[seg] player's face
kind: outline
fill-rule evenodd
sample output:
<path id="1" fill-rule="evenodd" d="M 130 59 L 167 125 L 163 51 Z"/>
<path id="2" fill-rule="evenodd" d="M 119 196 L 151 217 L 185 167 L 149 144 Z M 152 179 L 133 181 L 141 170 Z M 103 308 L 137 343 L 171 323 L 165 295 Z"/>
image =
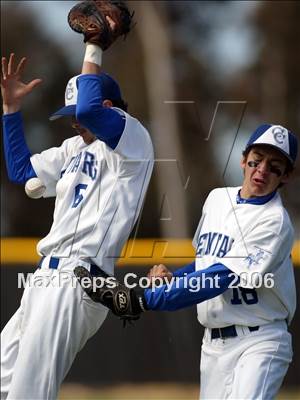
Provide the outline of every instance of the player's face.
<path id="1" fill-rule="evenodd" d="M 96 138 L 94 134 L 87 129 L 81 126 L 74 116 L 73 118 L 72 116 L 71 125 L 74 130 L 75 128 L 76 133 L 81 136 L 86 144 L 90 144 L 95 141 Z"/>
<path id="2" fill-rule="evenodd" d="M 278 188 L 280 183 L 286 183 L 289 177 L 287 173 L 286 174 L 287 161 L 283 155 L 278 151 L 268 146 L 261 146 L 257 145 L 251 149 L 247 157 L 241 160 L 241 166 L 244 171 L 244 180 L 241 192 L 241 197 L 248 198 L 268 195 Z"/>

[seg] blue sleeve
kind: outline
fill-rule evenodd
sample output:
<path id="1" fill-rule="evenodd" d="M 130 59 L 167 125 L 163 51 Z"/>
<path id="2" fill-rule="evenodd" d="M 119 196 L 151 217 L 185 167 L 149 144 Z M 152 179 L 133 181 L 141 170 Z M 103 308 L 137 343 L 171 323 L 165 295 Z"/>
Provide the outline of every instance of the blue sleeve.
<path id="1" fill-rule="evenodd" d="M 195 261 L 181 268 L 174 271 L 173 274 L 174 277 L 181 277 L 185 275 L 189 274 L 193 272 L 195 272 Z"/>
<path id="2" fill-rule="evenodd" d="M 3 115 L 3 141 L 5 160 L 9 179 L 15 183 L 24 184 L 29 179 L 37 176 L 30 161 L 31 154 L 26 144 L 24 136 L 22 117 L 20 112 Z"/>
<path id="3" fill-rule="evenodd" d="M 126 119 L 125 114 L 120 112 L 115 109 L 101 106 L 103 101 L 101 90 L 101 80 L 98 75 L 86 74 L 78 77 L 77 81 L 78 87 L 78 97 L 76 109 L 76 118 L 80 124 L 97 136 L 97 138 L 104 142 L 113 149 L 115 149 L 124 130 Z"/>
<path id="4" fill-rule="evenodd" d="M 173 311 L 193 305 L 215 297 L 221 294 L 227 290 L 232 280 L 236 278 L 230 269 L 219 263 L 213 265 L 206 269 L 197 271 L 190 274 L 185 277 L 179 278 L 175 278 L 171 285 L 161 285 L 160 287 L 145 289 L 144 294 L 148 310 L 152 310 Z"/>

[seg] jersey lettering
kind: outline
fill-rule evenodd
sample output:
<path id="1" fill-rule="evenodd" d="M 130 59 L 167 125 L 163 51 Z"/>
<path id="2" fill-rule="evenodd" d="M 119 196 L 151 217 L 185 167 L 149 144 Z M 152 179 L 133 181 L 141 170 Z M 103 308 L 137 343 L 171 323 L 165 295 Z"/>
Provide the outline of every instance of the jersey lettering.
<path id="1" fill-rule="evenodd" d="M 231 248 L 234 240 L 228 236 L 224 234 L 216 232 L 210 232 L 201 235 L 198 239 L 197 253 L 196 251 L 197 256 L 202 256 L 212 254 L 210 255 L 215 255 L 220 258 L 225 256 L 226 254 Z"/>
<path id="2" fill-rule="evenodd" d="M 65 169 L 65 170 L 61 172 L 61 178 L 65 173 L 69 173 L 71 170 L 73 166 L 74 161 L 76 157 L 77 156 L 73 156 L 70 161 L 68 165 Z"/>
<path id="3" fill-rule="evenodd" d="M 220 240 L 222 236 L 223 235 L 219 233 L 217 237 L 217 239 L 213 252 L 210 254 L 215 255 L 216 253 L 216 251 L 218 247 Z"/>
<path id="4" fill-rule="evenodd" d="M 87 175 L 93 180 L 95 180 L 97 176 L 97 167 L 96 169 L 97 162 L 93 153 L 87 152 L 83 152 L 85 153 L 80 152 L 80 153 L 73 157 L 71 159 L 68 166 L 65 170 L 61 171 L 61 177 L 65 174 L 73 173 L 77 173 L 79 169 L 81 164 L 82 164 L 82 173 L 86 174 Z M 83 158 L 83 163 L 82 161 Z"/>
<path id="5" fill-rule="evenodd" d="M 217 233 L 213 232 L 215 233 L 210 232 L 209 234 L 208 232 L 208 236 L 207 247 L 205 253 L 206 255 L 211 253 L 211 251 L 212 243 L 213 243 L 215 238 L 217 235 Z"/>
<path id="6" fill-rule="evenodd" d="M 224 236 L 219 249 L 217 255 L 217 257 L 224 257 L 226 254 L 229 248 L 228 249 L 229 243 L 229 237 L 226 235 L 224 235 Z"/>
<path id="7" fill-rule="evenodd" d="M 97 174 L 97 170 L 95 167 L 96 162 L 95 161 L 95 155 L 89 152 L 85 152 L 83 167 L 82 172 L 90 176 L 93 181 L 95 179 Z"/>
<path id="8" fill-rule="evenodd" d="M 78 169 L 80 164 L 81 158 L 82 153 L 81 152 L 75 157 L 72 168 L 70 172 L 74 173 L 72 172 L 76 173 Z"/>

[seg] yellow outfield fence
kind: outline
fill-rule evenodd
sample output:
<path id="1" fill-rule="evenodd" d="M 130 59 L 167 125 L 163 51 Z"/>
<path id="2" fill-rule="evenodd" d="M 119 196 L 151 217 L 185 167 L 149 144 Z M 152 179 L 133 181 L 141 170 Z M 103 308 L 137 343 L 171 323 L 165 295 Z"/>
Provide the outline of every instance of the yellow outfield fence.
<path id="1" fill-rule="evenodd" d="M 136 266 L 150 266 L 161 263 L 167 265 L 180 266 L 192 262 L 195 256 L 195 251 L 192 245 L 191 239 L 153 239 L 132 239 L 127 242 L 117 263 L 117 266 L 135 265 Z M 36 245 L 40 238 L 1 238 L 1 265 L 6 265 L 19 264 L 17 265 L 29 264 L 34 265 L 39 261 L 40 257 L 36 252 Z M 293 264 L 300 268 L 300 240 L 295 242 L 292 253 Z"/>

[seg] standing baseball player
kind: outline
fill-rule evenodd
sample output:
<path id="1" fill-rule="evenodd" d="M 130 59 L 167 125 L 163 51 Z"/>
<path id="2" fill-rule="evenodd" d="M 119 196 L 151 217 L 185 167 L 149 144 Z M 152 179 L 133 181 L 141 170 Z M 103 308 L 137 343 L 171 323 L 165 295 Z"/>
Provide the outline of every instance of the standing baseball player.
<path id="1" fill-rule="evenodd" d="M 193 240 L 196 251 L 196 258 L 194 262 L 172 273 L 163 265 L 154 266 L 149 273 L 150 278 L 166 278 L 166 284 L 152 289 L 131 289 L 120 284 L 113 291 L 105 287 L 92 294 L 86 289 L 93 299 L 111 308 L 114 313 L 128 319 L 138 318 L 141 312 L 148 310 L 175 310 L 197 304 L 199 322 L 206 327 L 202 345 L 201 362 L 201 380 L 200 399 L 275 399 L 292 358 L 291 336 L 287 329 L 295 312 L 296 298 L 294 275 L 290 256 L 293 244 L 293 229 L 287 212 L 282 204 L 278 188 L 287 183 L 294 166 L 297 154 L 297 138 L 292 132 L 281 126 L 265 124 L 258 127 L 248 141 L 241 161 L 244 177 L 242 187 L 230 187 L 214 189 L 208 196 L 203 207 L 203 213 Z M 118 301 L 119 293 L 126 295 L 126 307 Z M 84 274 L 79 270 L 74 270 L 80 281 Z"/>
<path id="2" fill-rule="evenodd" d="M 88 297 L 74 278 L 73 269 L 78 266 L 84 267 L 93 275 L 101 273 L 101 269 L 113 275 L 114 263 L 130 233 L 141 209 L 153 167 L 153 148 L 148 132 L 139 121 L 128 114 L 117 82 L 107 74 L 100 72 L 102 53 L 119 36 L 130 31 L 131 14 L 122 2 L 97 2 L 78 3 L 69 13 L 69 23 L 72 28 L 84 35 L 86 49 L 81 75 L 69 80 L 65 94 L 65 105 L 50 118 L 69 116 L 76 135 L 64 141 L 60 147 L 52 148 L 31 156 L 26 144 L 22 127 L 21 102 L 42 81 L 37 79 L 27 84 L 22 82 L 25 57 L 16 65 L 14 55 L 10 54 L 9 61 L 2 57 L 2 74 L 1 85 L 3 100 L 4 151 L 9 178 L 14 182 L 23 184 L 31 178 L 36 178 L 45 188 L 44 197 L 56 196 L 53 224 L 48 235 L 38 243 L 37 250 L 41 258 L 38 269 L 25 289 L 20 306 L 1 334 L 1 399 L 14 399 L 44 400 L 57 398 L 59 389 L 77 354 L 91 336 L 95 334 L 106 318 L 107 309 L 100 304 L 96 304 Z M 30 186 L 32 191 L 40 189 Z"/>

